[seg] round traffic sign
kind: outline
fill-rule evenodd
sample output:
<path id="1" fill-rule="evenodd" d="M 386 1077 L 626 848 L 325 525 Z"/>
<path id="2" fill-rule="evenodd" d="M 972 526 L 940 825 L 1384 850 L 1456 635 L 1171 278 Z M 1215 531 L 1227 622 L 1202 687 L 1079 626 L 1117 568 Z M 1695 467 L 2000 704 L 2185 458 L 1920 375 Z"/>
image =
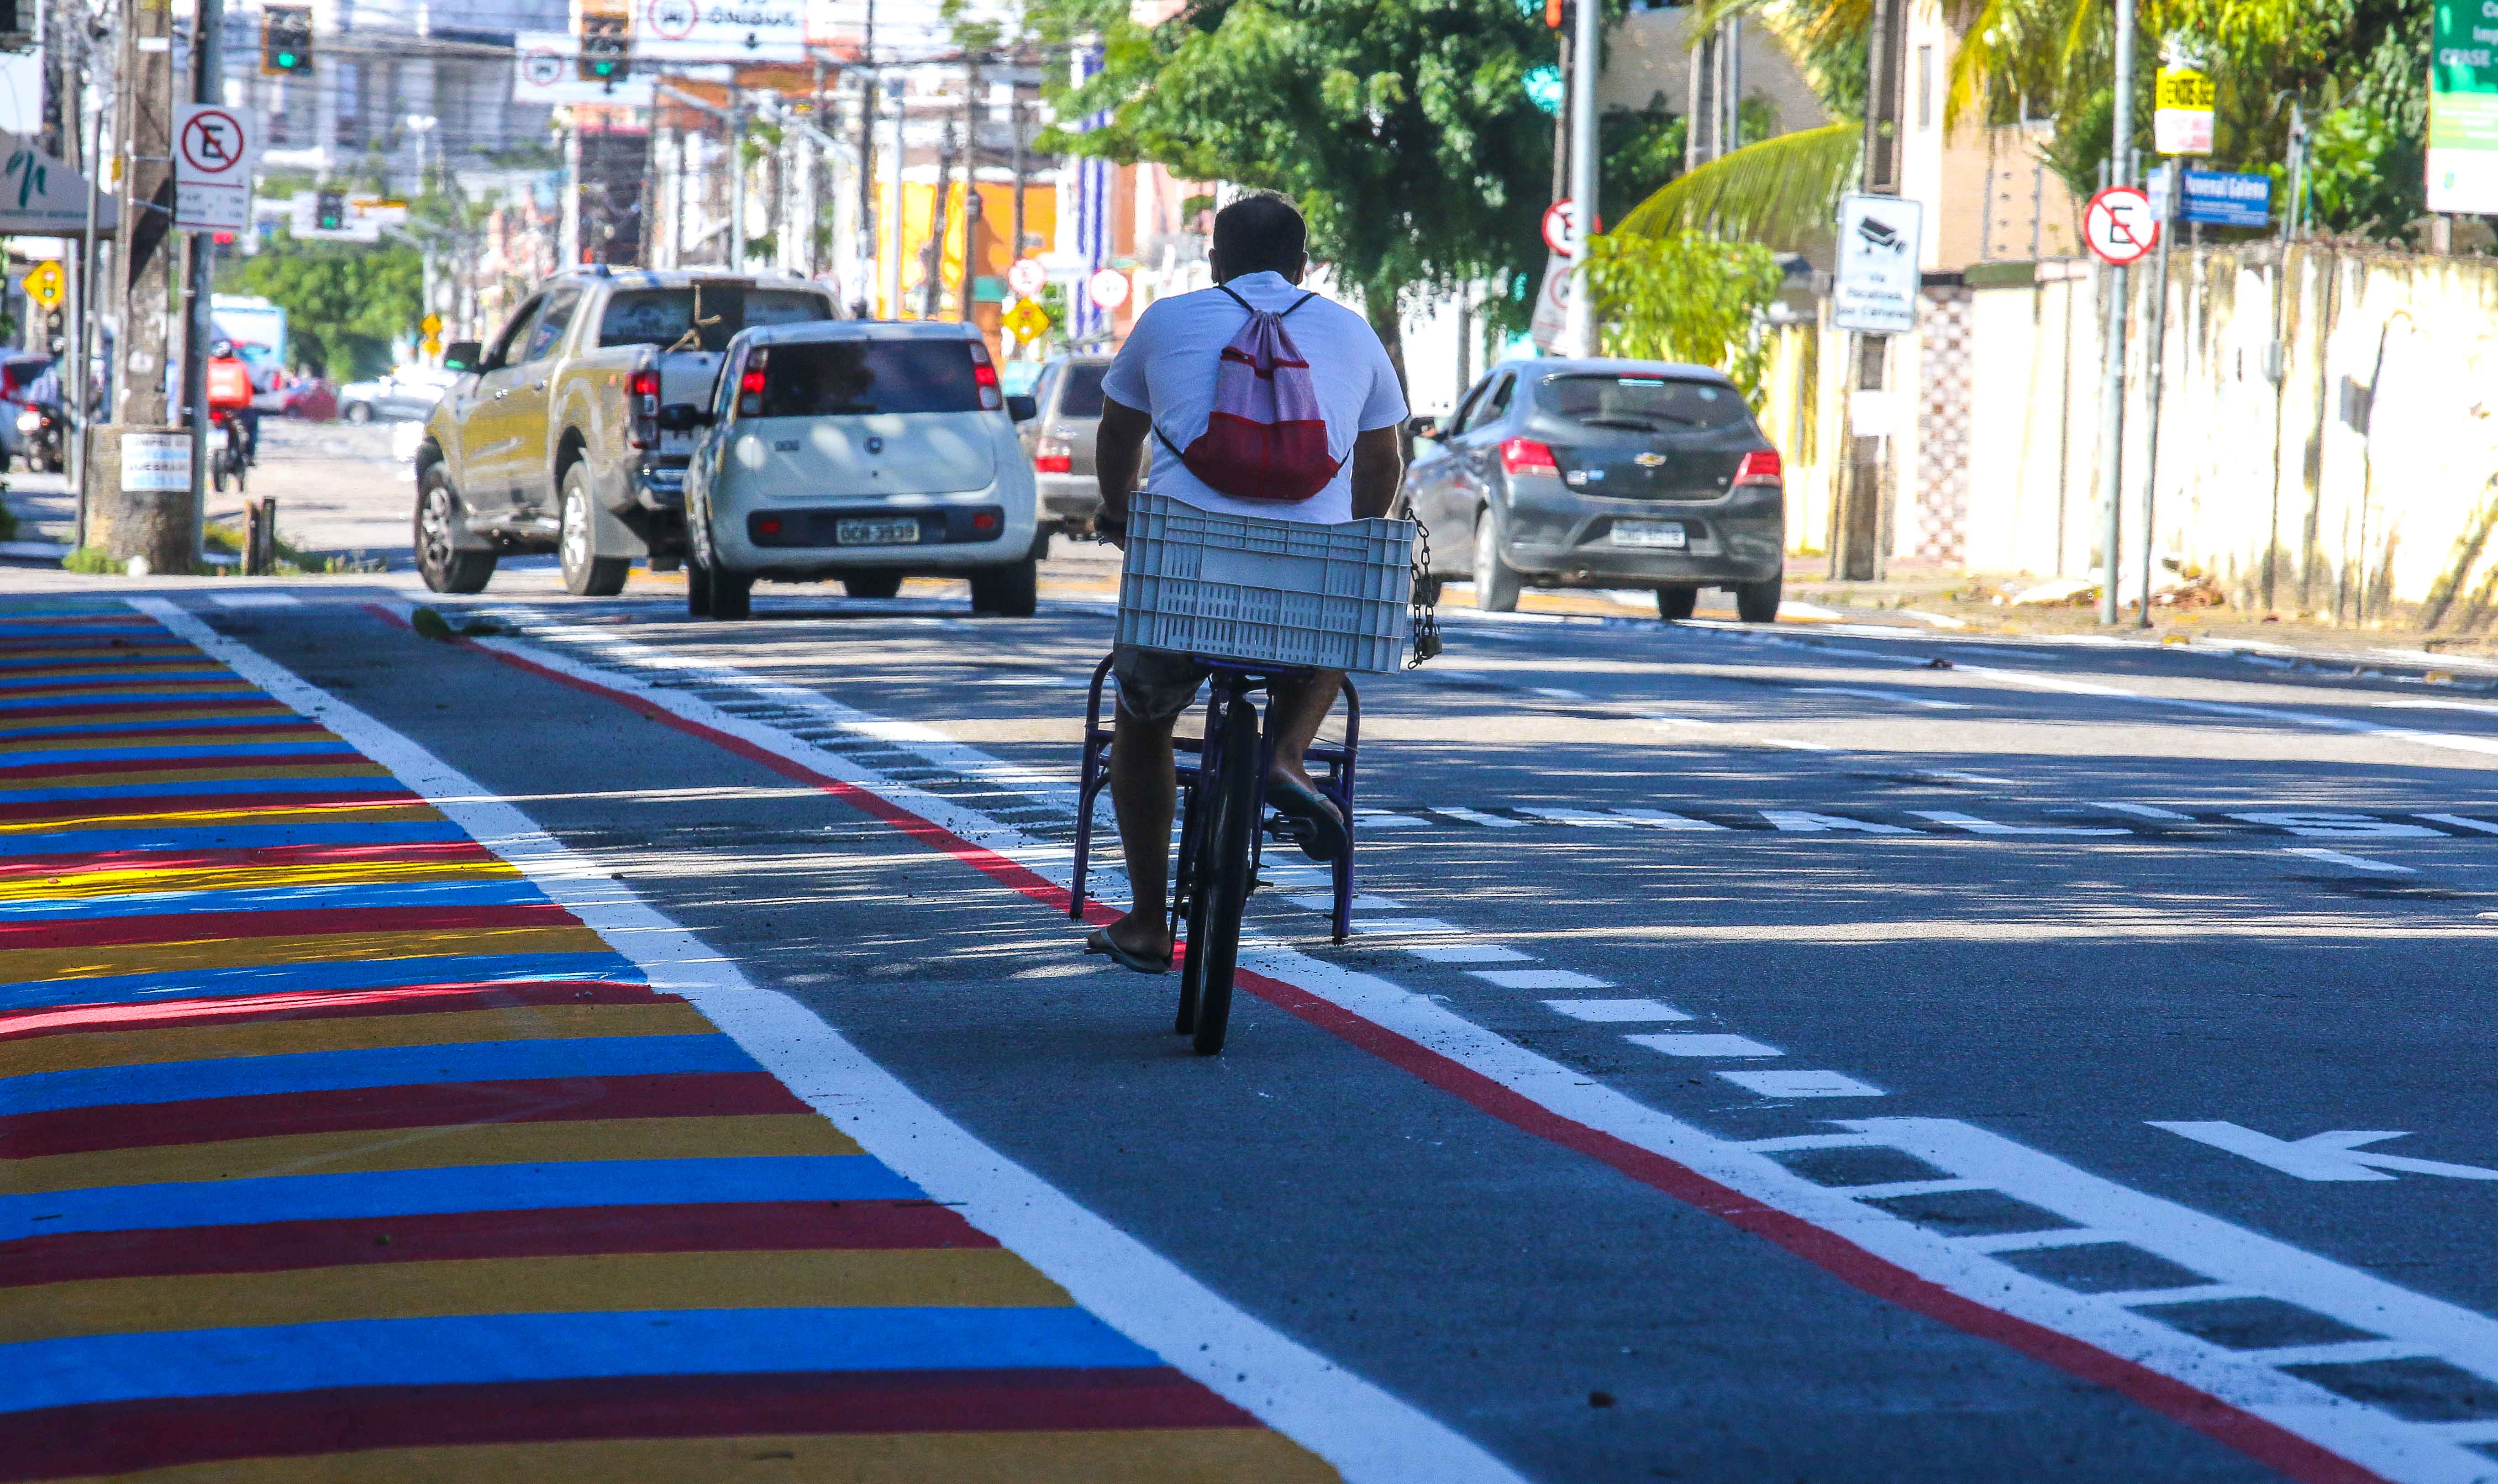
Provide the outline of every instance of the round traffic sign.
<path id="1" fill-rule="evenodd" d="M 2157 210 L 2146 192 L 2131 186 L 2110 186 L 2099 191 L 2088 202 L 2083 220 L 2083 234 L 2089 249 L 2101 260 L 2113 266 L 2126 266 L 2144 258 L 2158 245 L 2162 227 Z"/>
<path id="2" fill-rule="evenodd" d="M 692 0 L 652 0 L 646 11 L 654 34 L 669 41 L 682 41 L 690 36 L 700 19 L 700 7 Z"/>
<path id="3" fill-rule="evenodd" d="M 1543 241 L 1550 251 L 1567 257 L 1576 257 L 1579 251 L 1580 232 L 1576 203 L 1569 198 L 1553 203 L 1543 214 L 1541 225 Z"/>
<path id="4" fill-rule="evenodd" d="M 1037 297 L 1046 284 L 1046 273 L 1043 265 L 1037 259 L 1027 257 L 1016 260 L 1007 271 L 1007 279 L 1009 287 L 1018 298 L 1030 300 Z"/>
<path id="5" fill-rule="evenodd" d="M 1114 269 L 1105 268 L 1094 274 L 1088 281 L 1087 292 L 1094 305 L 1105 311 L 1115 310 L 1130 298 L 1130 283 L 1126 274 Z"/>
<path id="6" fill-rule="evenodd" d="M 202 109 L 193 113 L 182 128 L 179 145 L 184 165 L 199 176 L 219 176 L 240 168 L 244 152 L 243 125 L 234 114 L 217 109 Z"/>
<path id="7" fill-rule="evenodd" d="M 540 87 L 554 86 L 560 81 L 567 67 L 567 59 L 559 53 L 551 50 L 537 49 L 523 53 L 519 63 L 521 75 L 528 85 Z"/>

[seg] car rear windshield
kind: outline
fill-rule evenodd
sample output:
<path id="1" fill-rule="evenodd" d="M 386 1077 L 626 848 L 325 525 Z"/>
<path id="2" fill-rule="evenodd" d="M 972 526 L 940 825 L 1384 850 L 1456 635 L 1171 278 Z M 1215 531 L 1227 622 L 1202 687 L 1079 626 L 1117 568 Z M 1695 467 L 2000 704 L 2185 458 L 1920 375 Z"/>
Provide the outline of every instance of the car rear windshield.
<path id="1" fill-rule="evenodd" d="M 723 283 L 669 288 L 623 290 L 612 296 L 601 319 L 598 343 L 603 346 L 649 344 L 666 348 L 676 345 L 693 327 L 700 349 L 719 352 L 742 330 L 753 327 L 832 319 L 830 300 L 811 291 L 752 288 L 741 284 Z"/>
<path id="2" fill-rule="evenodd" d="M 770 344 L 762 414 L 767 417 L 965 412 L 980 410 L 981 401 L 969 343 L 961 340 L 902 340 L 864 339 Z"/>
<path id="3" fill-rule="evenodd" d="M 1657 376 L 1622 376 L 1581 373 L 1553 376 L 1541 382 L 1535 395 L 1540 410 L 1587 426 L 1646 431 L 1720 428 L 1744 422 L 1748 413 L 1738 392 L 1723 384 Z"/>
<path id="4" fill-rule="evenodd" d="M 1105 363 L 1071 363 L 1066 371 L 1065 389 L 1061 395 L 1057 415 L 1067 418 L 1098 418 L 1103 414 L 1105 403 L 1103 385 L 1107 367 Z"/>

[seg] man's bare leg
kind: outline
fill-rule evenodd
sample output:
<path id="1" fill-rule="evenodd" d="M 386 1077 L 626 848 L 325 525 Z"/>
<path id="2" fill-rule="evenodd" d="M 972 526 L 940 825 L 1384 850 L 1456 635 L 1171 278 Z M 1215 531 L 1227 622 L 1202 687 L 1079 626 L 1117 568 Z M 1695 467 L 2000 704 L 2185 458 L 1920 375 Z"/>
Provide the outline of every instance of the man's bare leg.
<path id="1" fill-rule="evenodd" d="M 1123 708 L 1117 711 L 1109 764 L 1110 788 L 1132 888 L 1132 911 L 1107 928 L 1108 935 L 1122 950 L 1148 958 L 1169 958 L 1173 945 L 1166 923 L 1169 840 L 1175 806 L 1175 769 L 1171 721 L 1153 723 L 1134 718 Z"/>
<path id="2" fill-rule="evenodd" d="M 1272 705 L 1278 715 L 1274 749 L 1269 769 L 1269 777 L 1315 788 L 1305 769 L 1305 756 L 1341 690 L 1345 672 L 1338 670 L 1314 670 L 1305 681 L 1274 685 Z"/>

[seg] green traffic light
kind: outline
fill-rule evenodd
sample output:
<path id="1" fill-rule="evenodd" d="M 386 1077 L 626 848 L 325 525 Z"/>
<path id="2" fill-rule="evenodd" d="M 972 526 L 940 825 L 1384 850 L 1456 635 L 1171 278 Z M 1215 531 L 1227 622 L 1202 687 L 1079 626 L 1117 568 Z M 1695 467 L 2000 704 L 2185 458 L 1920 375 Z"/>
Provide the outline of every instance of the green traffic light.
<path id="1" fill-rule="evenodd" d="M 277 56 L 277 65 L 282 69 L 290 69 L 294 67 L 297 59 L 294 53 L 286 51 L 280 51 Z"/>

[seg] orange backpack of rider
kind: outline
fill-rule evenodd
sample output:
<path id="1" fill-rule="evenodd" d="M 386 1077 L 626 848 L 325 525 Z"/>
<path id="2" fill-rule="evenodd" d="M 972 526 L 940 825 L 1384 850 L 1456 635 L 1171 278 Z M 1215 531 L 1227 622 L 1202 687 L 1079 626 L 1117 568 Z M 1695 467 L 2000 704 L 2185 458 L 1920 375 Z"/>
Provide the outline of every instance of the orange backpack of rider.
<path id="1" fill-rule="evenodd" d="M 240 359 L 216 359 L 208 362 L 207 369 L 207 401 L 212 410 L 231 410 L 244 408 L 252 403 L 253 395 L 246 367 Z"/>

